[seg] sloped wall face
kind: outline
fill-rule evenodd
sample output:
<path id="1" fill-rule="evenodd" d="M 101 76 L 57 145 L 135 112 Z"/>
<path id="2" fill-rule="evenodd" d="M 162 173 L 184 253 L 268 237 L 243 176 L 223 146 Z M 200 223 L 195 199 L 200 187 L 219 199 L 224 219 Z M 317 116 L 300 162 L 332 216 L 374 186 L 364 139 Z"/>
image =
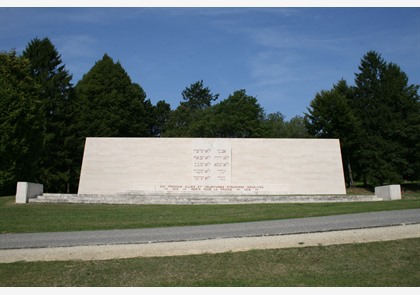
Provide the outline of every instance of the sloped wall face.
<path id="1" fill-rule="evenodd" d="M 86 142 L 79 186 L 79 194 L 124 194 L 128 193 L 139 194 L 182 194 L 249 195 L 322 194 L 346 194 L 339 141 L 335 139 L 230 139 L 208 138 L 87 138 Z"/>

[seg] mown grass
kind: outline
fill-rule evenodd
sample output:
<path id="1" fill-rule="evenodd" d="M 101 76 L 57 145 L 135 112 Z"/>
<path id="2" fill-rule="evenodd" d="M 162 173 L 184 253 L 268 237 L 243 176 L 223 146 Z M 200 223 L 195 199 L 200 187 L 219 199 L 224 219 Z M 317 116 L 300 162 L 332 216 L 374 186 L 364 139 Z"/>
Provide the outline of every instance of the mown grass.
<path id="1" fill-rule="evenodd" d="M 45 232 L 94 230 L 142 228 L 229 223 L 308 217 L 378 211 L 420 208 L 420 190 L 415 186 L 414 189 L 405 189 L 402 200 L 383 202 L 328 203 L 274 204 L 226 205 L 116 205 L 92 204 L 41 204 L 37 203 L 21 204 L 16 204 L 13 197 L 0 197 L 0 233 Z"/>
<path id="2" fill-rule="evenodd" d="M 22 262 L 7 264 L 0 264 L 0 286 L 47 286 L 155 286 L 228 286 L 295 286 L 299 287 L 308 286 L 338 286 L 342 287 L 349 286 L 400 286 L 420 286 L 420 238 L 394 241 L 370 243 L 271 250 L 254 250 L 245 252 L 168 257 L 142 258 L 99 261 L 35 262 Z"/>
<path id="3" fill-rule="evenodd" d="M 420 238 L 395 241 L 374 243 L 271 250 L 258 250 L 236 253 L 210 254 L 186 256 L 126 259 L 99 261 L 33 262 L 20 262 L 8 264 L 0 264 L 0 287 L 17 286 L 140 286 L 297 286 L 416 286 L 420 286 Z M 304 204 L 283 204 L 196 206 L 114 205 L 42 204 L 29 204 L 19 205 L 14 203 L 14 197 L 0 197 L 0 233 L 13 232 L 32 232 L 132 228 L 191 225 L 236 222 L 330 215 L 374 211 L 420 208 L 420 190 L 417 186 L 403 189 L 403 200 L 387 202 Z M 363 188 L 354 193 L 365 193 Z"/>
<path id="4" fill-rule="evenodd" d="M 43 232 L 115 229 L 146 228 L 172 226 L 179 226 L 226 223 L 257 221 L 343 214 L 376 211 L 420 208 L 420 199 L 412 199 L 387 202 L 326 203 L 298 204 L 263 204 L 241 205 L 178 205 L 174 206 L 168 205 L 119 205 L 83 204 L 14 204 L 14 197 L 2 197 L 0 201 L 0 233 Z"/>

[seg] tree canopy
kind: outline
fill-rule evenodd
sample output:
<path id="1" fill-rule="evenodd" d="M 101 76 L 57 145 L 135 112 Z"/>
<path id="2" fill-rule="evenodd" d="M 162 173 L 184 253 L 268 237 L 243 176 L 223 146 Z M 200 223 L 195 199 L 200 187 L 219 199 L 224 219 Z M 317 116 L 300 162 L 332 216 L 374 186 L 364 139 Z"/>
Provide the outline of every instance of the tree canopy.
<path id="1" fill-rule="evenodd" d="M 17 181 L 34 181 L 43 183 L 47 192 L 77 192 L 85 137 L 144 137 L 153 136 L 176 137 L 226 137 L 233 138 L 256 137 L 279 138 L 339 138 L 347 183 L 352 186 L 354 179 L 372 185 L 420 179 L 420 110 L 419 85 L 408 84 L 408 78 L 398 65 L 386 62 L 379 53 L 371 51 L 362 57 L 359 67 L 359 72 L 355 74 L 354 86 L 349 86 L 346 81 L 340 80 L 329 90 L 321 90 L 315 95 L 303 117 L 296 116 L 287 121 L 281 112 L 266 113 L 255 96 L 248 95 L 245 89 L 236 90 L 222 99 L 200 80 L 186 87 L 180 94 L 180 103 L 174 110 L 165 100 L 160 100 L 154 105 L 139 84 L 133 82 L 121 64 L 105 54 L 92 67 L 75 86 L 71 83 L 72 77 L 65 67 L 57 50 L 48 38 L 40 39 L 36 38 L 30 41 L 20 56 L 14 51 L 0 54 L 0 194 L 13 194 Z"/>
<path id="2" fill-rule="evenodd" d="M 191 131 L 192 125 L 196 123 L 202 117 L 212 111 L 208 111 L 213 101 L 217 100 L 219 95 L 211 92 L 210 88 L 204 86 L 203 79 L 192 84 L 183 91 L 182 94 L 183 101 L 181 101 L 177 109 L 170 114 L 165 128 L 166 132 L 162 136 L 183 137 L 190 136 L 196 131 Z"/>
<path id="3" fill-rule="evenodd" d="M 75 170 L 77 165 L 72 158 L 75 150 L 72 150 L 74 137 L 71 132 L 70 127 L 73 114 L 72 111 L 73 88 L 70 82 L 72 77 L 65 68 L 60 55 L 54 46 L 48 38 L 40 39 L 36 38 L 31 41 L 23 52 L 23 56 L 30 60 L 30 74 L 34 80 L 39 85 L 40 111 L 40 118 L 42 122 L 42 154 L 39 159 L 40 163 L 39 178 L 44 185 L 45 189 L 51 191 L 69 191 L 71 186 L 75 187 L 77 179 L 74 175 L 78 173 Z"/>
<path id="4" fill-rule="evenodd" d="M 78 116 L 81 131 L 83 137 L 113 137 L 111 136 L 122 137 L 147 136 L 151 134 L 147 128 L 147 124 L 144 119 L 146 116 L 144 103 L 146 95 L 140 85 L 131 82 L 130 78 L 119 62 L 115 63 L 106 53 L 77 84 L 75 88 L 80 111 Z"/>
<path id="5" fill-rule="evenodd" d="M 210 87 L 204 87 L 203 80 L 195 82 L 188 87 L 182 92 L 182 95 L 184 102 L 180 103 L 185 105 L 188 109 L 193 112 L 197 110 L 202 110 L 207 108 L 211 106 L 212 102 L 217 100 L 220 94 L 213 94 L 209 88 Z"/>
<path id="6" fill-rule="evenodd" d="M 351 95 L 351 91 L 345 80 L 341 80 L 330 90 L 326 91 L 324 90 L 316 94 L 315 98 L 311 102 L 308 112 L 305 116 L 305 124 L 309 133 L 319 138 L 339 138 L 341 143 L 342 157 L 345 169 L 347 182 L 350 186 L 354 183 L 352 172 L 352 163 L 353 151 L 356 143 L 355 140 L 359 127 L 359 121 L 350 106 L 348 99 Z"/>
<path id="7" fill-rule="evenodd" d="M 214 134 L 211 136 L 218 137 L 238 138 L 255 137 L 264 137 L 265 134 L 263 125 L 264 111 L 255 97 L 246 94 L 246 90 L 242 89 L 235 92 L 215 106 L 214 114 L 215 115 L 213 119 L 215 128 L 213 130 Z"/>
<path id="8" fill-rule="evenodd" d="M 14 191 L 16 187 L 16 182 L 21 180 L 32 181 L 38 181 L 39 158 L 41 157 L 42 149 L 42 125 L 40 109 L 41 103 L 39 96 L 39 86 L 30 75 L 30 61 L 26 58 L 17 56 L 15 51 L 8 53 L 0 53 L 0 153 L 0 194 L 8 194 Z"/>
<path id="9" fill-rule="evenodd" d="M 378 52 L 370 51 L 362 58 L 359 68 L 359 72 L 355 76 L 355 86 L 349 88 L 342 80 L 329 91 L 320 91 L 312 101 L 305 118 L 308 131 L 316 137 L 335 137 L 341 139 L 344 160 L 348 169 L 348 182 L 352 184 L 351 166 L 356 168 L 357 177 L 366 183 L 374 185 L 388 183 L 400 183 L 405 179 L 415 179 L 419 177 L 419 155 L 418 148 L 420 141 L 420 104 L 418 92 L 419 85 L 408 85 L 408 76 L 395 64 L 386 62 Z"/>

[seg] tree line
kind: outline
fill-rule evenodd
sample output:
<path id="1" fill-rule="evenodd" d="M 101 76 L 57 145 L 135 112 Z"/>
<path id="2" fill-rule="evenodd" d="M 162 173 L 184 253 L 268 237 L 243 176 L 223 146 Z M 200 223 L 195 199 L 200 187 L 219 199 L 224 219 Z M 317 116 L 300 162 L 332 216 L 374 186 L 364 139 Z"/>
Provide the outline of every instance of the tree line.
<path id="1" fill-rule="evenodd" d="M 77 192 L 84 146 L 86 137 L 148 137 L 305 138 L 312 137 L 340 139 L 346 180 L 350 186 L 356 179 L 371 184 L 417 179 L 420 175 L 420 102 L 417 85 L 409 85 L 407 76 L 397 65 L 386 63 L 377 52 L 368 52 L 363 58 L 355 79 L 355 86 L 348 86 L 345 80 L 340 80 L 331 90 L 318 92 L 303 116 L 297 116 L 287 121 L 281 112 L 266 114 L 256 98 L 247 94 L 245 89 L 239 89 L 222 100 L 201 80 L 191 84 L 182 93 L 179 105 L 174 109 L 163 99 L 153 105 L 141 86 L 133 82 L 122 66 L 106 54 L 73 86 L 71 82 L 72 76 L 66 69 L 57 50 L 48 38 L 40 39 L 36 38 L 30 41 L 20 56 L 14 51 L 0 53 L 0 156 L 0 195 L 14 194 L 17 181 L 43 182 L 46 192 Z"/>
<path id="2" fill-rule="evenodd" d="M 358 73 L 355 74 L 355 86 L 348 86 L 346 81 L 340 80 L 331 90 L 318 92 L 312 101 L 305 117 L 305 124 L 309 133 L 317 137 L 324 138 L 332 137 L 340 138 L 347 185 L 352 185 L 356 179 L 366 184 L 377 185 L 388 183 L 400 183 L 406 180 L 418 180 L 420 175 L 420 103 L 418 91 L 419 85 L 409 84 L 407 75 L 395 63 L 387 63 L 378 52 L 370 51 L 362 58 Z"/>

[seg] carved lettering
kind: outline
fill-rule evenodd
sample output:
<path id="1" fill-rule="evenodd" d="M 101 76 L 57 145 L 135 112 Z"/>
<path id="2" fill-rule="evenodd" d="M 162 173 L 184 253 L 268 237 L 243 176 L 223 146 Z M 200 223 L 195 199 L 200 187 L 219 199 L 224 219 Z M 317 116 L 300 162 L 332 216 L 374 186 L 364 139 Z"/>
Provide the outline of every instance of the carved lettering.
<path id="1" fill-rule="evenodd" d="M 230 185 L 231 181 L 231 147 L 229 142 L 225 140 L 198 140 L 193 142 L 192 153 L 192 180 L 194 184 L 211 185 Z"/>
<path id="2" fill-rule="evenodd" d="M 227 192 L 252 192 L 254 193 L 259 191 L 264 190 L 264 186 L 260 186 L 248 185 L 245 186 L 241 185 L 234 185 L 236 186 L 228 185 L 159 185 L 159 190 L 172 192 L 183 191 L 197 192 L 204 191 Z M 204 181 L 208 176 L 194 176 L 199 180 Z"/>

